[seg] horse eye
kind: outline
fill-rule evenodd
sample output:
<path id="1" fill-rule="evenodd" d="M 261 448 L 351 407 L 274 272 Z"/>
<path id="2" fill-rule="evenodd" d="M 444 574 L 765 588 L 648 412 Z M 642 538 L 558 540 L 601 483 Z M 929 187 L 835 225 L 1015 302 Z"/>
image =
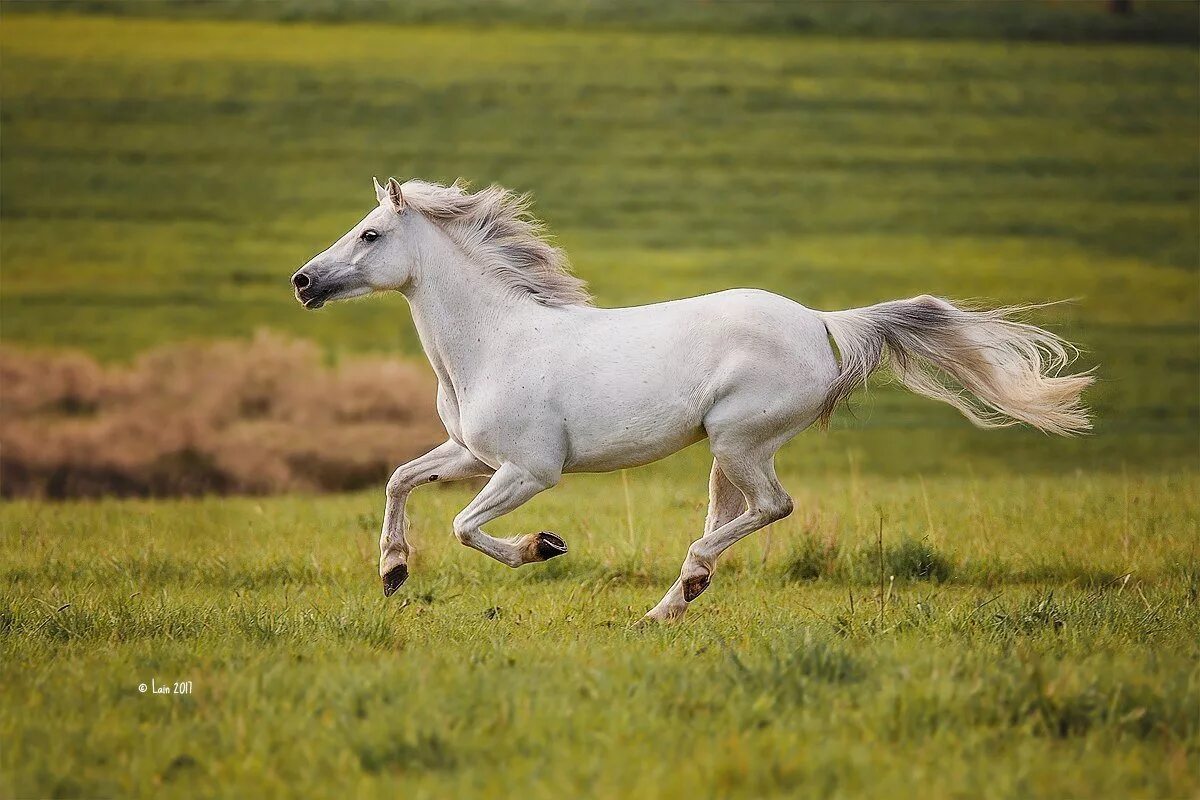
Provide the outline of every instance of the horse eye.
<path id="1" fill-rule="evenodd" d="M 369 229 L 364 231 L 361 235 L 360 239 L 367 242 L 371 242 L 377 239 L 380 235 L 375 230 Z"/>

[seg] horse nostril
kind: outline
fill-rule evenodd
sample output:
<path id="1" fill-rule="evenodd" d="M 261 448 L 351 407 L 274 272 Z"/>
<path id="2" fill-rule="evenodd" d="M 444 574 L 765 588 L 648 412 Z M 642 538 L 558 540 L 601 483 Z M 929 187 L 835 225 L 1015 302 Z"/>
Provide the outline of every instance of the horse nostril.
<path id="1" fill-rule="evenodd" d="M 309 286 L 310 280 L 308 276 L 299 272 L 293 276 L 292 283 L 297 290 L 301 290 Z"/>

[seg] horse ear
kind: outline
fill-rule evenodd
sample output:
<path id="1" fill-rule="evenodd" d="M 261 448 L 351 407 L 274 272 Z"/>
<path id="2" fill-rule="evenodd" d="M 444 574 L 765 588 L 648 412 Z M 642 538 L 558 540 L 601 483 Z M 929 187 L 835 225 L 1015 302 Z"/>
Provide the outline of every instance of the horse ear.
<path id="1" fill-rule="evenodd" d="M 378 204 L 383 204 L 388 198 L 387 190 L 381 185 L 377 179 L 373 177 L 373 184 L 375 191 Z"/>
<path id="2" fill-rule="evenodd" d="M 406 208 L 401 185 L 394 177 L 388 179 L 387 188 L 388 196 L 396 212 L 401 212 Z"/>

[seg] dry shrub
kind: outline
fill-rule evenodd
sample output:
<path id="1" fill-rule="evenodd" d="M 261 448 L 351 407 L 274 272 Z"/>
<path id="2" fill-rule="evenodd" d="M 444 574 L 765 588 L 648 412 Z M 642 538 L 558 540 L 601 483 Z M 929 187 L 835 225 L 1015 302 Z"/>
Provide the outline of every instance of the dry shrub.
<path id="1" fill-rule="evenodd" d="M 252 341 L 171 345 L 148 352 L 128 366 L 103 367 L 80 353 L 50 354 L 0 349 L 0 495 L 62 498 L 105 495 L 174 495 L 346 490 L 384 482 L 391 469 L 446 439 L 434 408 L 435 382 L 423 366 L 394 359 L 360 357 L 335 366 L 324 365 L 317 346 L 261 332 Z"/>

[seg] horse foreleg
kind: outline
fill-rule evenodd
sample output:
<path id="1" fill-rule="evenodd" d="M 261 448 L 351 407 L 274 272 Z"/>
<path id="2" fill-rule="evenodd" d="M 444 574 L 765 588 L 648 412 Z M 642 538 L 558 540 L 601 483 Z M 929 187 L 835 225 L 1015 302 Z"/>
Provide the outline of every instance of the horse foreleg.
<path id="1" fill-rule="evenodd" d="M 401 586 L 408 576 L 407 562 L 411 549 L 406 540 L 407 527 L 406 506 L 408 495 L 417 486 L 436 481 L 452 481 L 489 474 L 493 471 L 461 445 L 453 441 L 447 441 L 433 450 L 397 468 L 387 483 L 385 512 L 380 541 L 380 571 L 385 596 L 390 596 Z"/>
<path id="2" fill-rule="evenodd" d="M 567 552 L 566 543 L 555 534 L 547 531 L 523 536 L 510 540 L 503 540 L 490 536 L 481 529 L 482 525 L 514 510 L 542 491 L 556 484 L 559 476 L 537 475 L 510 462 L 501 465 L 481 492 L 454 520 L 454 533 L 460 542 L 512 567 L 534 562 L 544 561 Z"/>
<path id="3" fill-rule="evenodd" d="M 707 536 L 734 519 L 745 510 L 745 498 L 723 473 L 718 463 L 714 460 L 710 475 L 709 495 L 710 499 L 708 512 L 703 535 Z M 657 622 L 676 620 L 682 617 L 687 609 L 687 601 L 684 595 L 682 579 L 677 579 L 659 603 L 645 615 L 645 620 Z"/>

